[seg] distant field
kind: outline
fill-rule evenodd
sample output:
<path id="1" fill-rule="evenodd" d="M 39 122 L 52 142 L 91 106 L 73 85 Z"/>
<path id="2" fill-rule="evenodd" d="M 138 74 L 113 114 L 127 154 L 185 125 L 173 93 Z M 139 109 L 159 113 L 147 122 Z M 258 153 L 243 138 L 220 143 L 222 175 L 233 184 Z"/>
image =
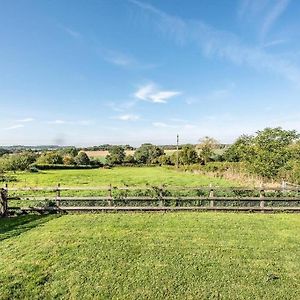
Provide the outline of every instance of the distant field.
<path id="1" fill-rule="evenodd" d="M 217 186 L 236 186 L 237 184 L 233 181 L 201 175 L 179 172 L 175 170 L 162 167 L 118 167 L 110 169 L 102 169 L 74 170 L 57 170 L 41 171 L 38 173 L 23 172 L 11 173 L 18 181 L 9 183 L 9 186 L 56 186 L 58 182 L 65 186 L 106 186 L 110 184 L 117 186 L 131 185 L 132 186 L 144 186 L 148 184 L 158 186 L 163 184 L 181 186 L 207 186 L 210 184 Z"/>
<path id="2" fill-rule="evenodd" d="M 109 153 L 110 152 L 106 151 L 102 150 L 104 151 L 85 151 L 87 155 L 91 158 L 105 158 Z M 134 155 L 135 150 L 126 150 L 126 155 Z M 165 153 L 168 155 L 170 155 L 176 151 L 177 150 L 165 150 Z"/>
<path id="3" fill-rule="evenodd" d="M 300 219 L 298 215 L 284 214 L 183 213 L 120 214 L 47 216 L 43 217 L 30 215 L 11 219 L 0 219 L 0 299 L 165 299 L 300 299 Z"/>
<path id="4" fill-rule="evenodd" d="M 106 157 L 109 153 L 108 151 L 102 150 L 100 151 L 83 151 L 90 157 L 98 158 L 101 157 Z M 133 155 L 135 151 L 133 150 L 126 150 L 126 155 Z"/>

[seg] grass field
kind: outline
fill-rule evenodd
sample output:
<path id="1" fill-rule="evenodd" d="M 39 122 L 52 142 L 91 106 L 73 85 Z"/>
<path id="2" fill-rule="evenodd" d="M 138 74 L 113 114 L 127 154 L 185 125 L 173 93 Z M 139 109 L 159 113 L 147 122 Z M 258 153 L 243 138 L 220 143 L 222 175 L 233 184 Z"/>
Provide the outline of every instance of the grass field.
<path id="1" fill-rule="evenodd" d="M 124 186 L 124 184 L 134 186 L 144 186 L 147 184 L 160 186 L 162 184 L 183 186 L 207 186 L 210 184 L 221 186 L 236 186 L 237 184 L 232 181 L 202 175 L 179 172 L 171 169 L 160 167 L 118 167 L 120 168 L 106 169 L 78 170 L 58 170 L 40 171 L 39 173 L 19 172 L 10 174 L 16 177 L 17 181 L 9 183 L 10 186 L 55 186 L 59 183 L 65 186 L 108 186 L 110 183 L 115 186 Z"/>
<path id="2" fill-rule="evenodd" d="M 277 214 L 273 215 L 254 214 L 202 213 L 156 214 L 109 214 L 91 215 L 37 216 L 31 215 L 9 219 L 0 219 L 0 255 L 1 259 L 0 278 L 0 299 L 273 299 L 300 299 L 300 219 L 298 215 Z"/>

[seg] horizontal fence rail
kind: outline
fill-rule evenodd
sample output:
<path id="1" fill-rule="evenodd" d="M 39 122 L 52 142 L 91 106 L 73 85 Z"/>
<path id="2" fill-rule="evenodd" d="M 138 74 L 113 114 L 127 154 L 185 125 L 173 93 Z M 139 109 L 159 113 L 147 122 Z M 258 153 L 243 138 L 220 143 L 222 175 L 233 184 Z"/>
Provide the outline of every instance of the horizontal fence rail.
<path id="1" fill-rule="evenodd" d="M 0 191 L 0 216 L 5 216 L 19 211 L 24 212 L 30 211 L 45 212 L 102 211 L 159 211 L 196 210 L 251 211 L 279 211 L 300 212 L 300 186 L 283 185 L 281 188 L 276 188 L 265 186 L 249 188 L 250 187 L 235 187 L 203 186 L 199 187 L 175 186 L 127 186 L 117 187 L 112 185 L 95 187 L 64 187 L 59 184 L 54 187 L 10 187 L 6 184 Z"/>

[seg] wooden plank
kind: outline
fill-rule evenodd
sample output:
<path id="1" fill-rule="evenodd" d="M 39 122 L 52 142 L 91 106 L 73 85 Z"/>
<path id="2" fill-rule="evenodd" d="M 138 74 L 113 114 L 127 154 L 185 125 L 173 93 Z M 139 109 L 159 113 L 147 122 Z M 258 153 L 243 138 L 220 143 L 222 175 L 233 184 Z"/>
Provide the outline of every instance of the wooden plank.
<path id="1" fill-rule="evenodd" d="M 82 187 L 64 187 L 58 187 L 16 187 L 8 188 L 9 191 L 48 191 L 52 192 L 61 191 L 88 191 L 99 190 L 106 191 L 110 189 L 110 186 L 104 186 L 94 187 L 90 186 Z M 208 186 L 191 187 L 185 186 L 169 186 L 165 185 L 163 189 L 170 190 L 193 190 L 206 191 L 210 191 L 212 187 Z M 259 192 L 260 187 L 255 187 L 251 188 L 247 187 L 226 187 L 214 186 L 213 189 L 217 191 L 255 191 Z M 149 186 L 138 186 L 134 187 L 112 186 L 112 190 L 153 190 L 153 187 Z M 281 187 L 273 188 L 275 187 L 266 187 L 263 189 L 267 192 L 274 191 L 283 191 Z M 285 188 L 284 192 L 293 191 L 300 192 L 300 188 L 296 187 Z"/>
<path id="2" fill-rule="evenodd" d="M 90 196 L 78 197 L 60 197 L 60 201 L 110 201 L 108 200 L 115 201 L 158 201 L 162 199 L 168 201 L 176 200 L 180 202 L 181 201 L 208 201 L 213 200 L 217 202 L 224 201 L 255 201 L 260 202 L 262 198 L 258 197 L 208 197 L 201 197 L 203 196 L 195 197 L 190 196 L 180 197 L 166 197 L 160 198 L 159 196 L 153 197 L 130 197 L 132 196 L 121 198 L 112 198 L 108 196 L 98 197 Z M 29 201 L 49 201 L 47 200 L 55 201 L 57 197 L 53 196 L 54 197 L 9 197 L 8 200 Z M 265 197 L 262 199 L 266 202 L 270 201 L 275 202 L 296 201 L 300 202 L 300 198 L 290 197 Z"/>

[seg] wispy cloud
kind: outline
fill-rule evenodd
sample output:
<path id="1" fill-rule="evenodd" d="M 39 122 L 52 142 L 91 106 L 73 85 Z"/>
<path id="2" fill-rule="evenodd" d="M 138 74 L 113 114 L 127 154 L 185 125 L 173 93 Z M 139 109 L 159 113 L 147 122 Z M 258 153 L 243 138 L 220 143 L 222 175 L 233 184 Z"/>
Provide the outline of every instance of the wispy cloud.
<path id="1" fill-rule="evenodd" d="M 23 118 L 25 119 L 20 119 L 15 121 L 15 122 L 20 123 L 25 123 L 32 122 L 35 120 L 32 118 Z"/>
<path id="2" fill-rule="evenodd" d="M 59 119 L 57 119 L 55 120 L 46 122 L 47 124 L 54 125 L 74 125 L 87 126 L 92 124 L 92 121 L 88 120 L 71 121 Z"/>
<path id="3" fill-rule="evenodd" d="M 265 36 L 271 28 L 276 21 L 286 9 L 288 5 L 290 0 L 277 0 L 272 6 L 272 7 L 268 12 L 264 20 L 262 27 L 262 32 L 261 30 L 262 36 Z"/>
<path id="4" fill-rule="evenodd" d="M 98 46 L 97 51 L 101 56 L 104 60 L 114 65 L 125 68 L 146 69 L 152 69 L 158 67 L 158 64 L 149 64 L 141 62 L 132 55 L 124 52 L 106 48 L 104 47 L 99 47 Z"/>
<path id="5" fill-rule="evenodd" d="M 271 73 L 275 73 L 286 79 L 295 83 L 300 86 L 300 70 L 290 59 L 276 55 L 270 54 L 260 47 L 247 45 L 243 43 L 236 35 L 229 32 L 218 30 L 202 21 L 184 20 L 180 18 L 169 15 L 162 11 L 148 4 L 135 0 L 129 1 L 151 16 L 150 21 L 162 32 L 173 37 L 175 41 L 184 40 L 200 48 L 203 54 L 208 57 L 215 57 L 229 61 L 237 65 L 249 67 L 260 71 L 264 70 Z M 288 4 L 288 0 L 282 0 L 276 6 L 269 14 L 264 23 L 265 30 L 269 28 L 284 10 Z"/>
<path id="6" fill-rule="evenodd" d="M 265 42 L 262 46 L 263 48 L 267 48 L 276 46 L 284 44 L 288 42 L 286 39 L 276 39 L 278 40 L 273 40 L 269 42 Z"/>
<path id="7" fill-rule="evenodd" d="M 154 122 L 151 124 L 155 127 L 160 128 L 165 128 L 182 129 L 192 129 L 196 127 L 194 124 L 188 124 L 190 123 L 182 124 L 172 123 L 158 122 Z"/>
<path id="8" fill-rule="evenodd" d="M 126 54 L 113 50 L 102 48 L 101 49 L 100 47 L 99 52 L 103 58 L 105 60 L 115 65 L 124 67 L 133 66 L 137 64 L 137 61 L 132 57 Z"/>
<path id="9" fill-rule="evenodd" d="M 9 127 L 6 127 L 5 130 L 12 130 L 22 128 L 25 126 L 22 124 L 15 124 L 17 125 L 13 125 Z"/>
<path id="10" fill-rule="evenodd" d="M 160 90 L 156 85 L 152 84 L 148 84 L 139 88 L 134 94 L 134 96 L 138 99 L 155 103 L 167 103 L 168 100 L 173 97 L 177 96 L 181 94 L 182 93 L 178 91 L 164 90 Z"/>
<path id="11" fill-rule="evenodd" d="M 206 102 L 221 101 L 229 100 L 232 97 L 235 86 L 235 83 L 232 82 L 226 86 L 221 88 L 217 88 L 201 95 L 191 96 L 187 97 L 185 100 L 186 103 L 190 105 L 202 102 Z"/>
<path id="12" fill-rule="evenodd" d="M 113 118 L 116 119 L 123 121 L 135 121 L 140 119 L 141 118 L 137 115 L 131 114 L 125 114 L 123 115 L 118 116 Z"/>
<path id="13" fill-rule="evenodd" d="M 241 0 L 238 7 L 238 16 L 240 20 L 251 20 L 255 19 L 255 21 L 260 23 L 260 32 L 261 38 L 264 38 L 287 8 L 289 4 L 290 0 Z"/>
<path id="14" fill-rule="evenodd" d="M 77 31 L 71 28 L 60 23 L 57 24 L 59 28 L 60 28 L 67 34 L 71 37 L 75 39 L 77 39 L 81 38 L 81 34 Z"/>

